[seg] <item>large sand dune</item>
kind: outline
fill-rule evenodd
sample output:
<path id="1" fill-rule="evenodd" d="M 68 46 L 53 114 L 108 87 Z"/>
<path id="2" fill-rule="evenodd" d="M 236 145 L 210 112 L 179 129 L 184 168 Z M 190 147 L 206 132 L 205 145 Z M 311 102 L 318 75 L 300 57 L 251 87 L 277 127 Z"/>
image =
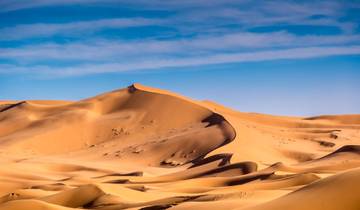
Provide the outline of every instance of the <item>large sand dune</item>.
<path id="1" fill-rule="evenodd" d="M 21 101 L 0 101 L 0 210 L 47 209 L 51 210 L 72 209 L 99 209 L 103 210 L 122 209 L 219 209 L 256 210 L 260 209 L 333 210 L 360 210 L 360 115 L 317 116 L 313 117 L 285 117 L 238 112 L 209 101 L 195 101 L 166 91 L 135 84 L 129 87 L 75 102 L 35 100 Z"/>

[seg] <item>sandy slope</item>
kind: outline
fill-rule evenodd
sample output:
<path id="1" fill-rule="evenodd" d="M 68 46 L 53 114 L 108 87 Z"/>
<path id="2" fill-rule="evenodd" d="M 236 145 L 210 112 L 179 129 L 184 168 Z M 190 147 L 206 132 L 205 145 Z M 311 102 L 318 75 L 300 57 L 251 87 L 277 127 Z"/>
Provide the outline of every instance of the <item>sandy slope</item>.
<path id="1" fill-rule="evenodd" d="M 129 87 L 75 102 L 34 100 L 26 101 L 0 101 L 0 209 L 92 209 L 248 209 L 317 209 L 351 210 L 360 209 L 360 115 L 319 116 L 306 118 L 294 117 L 283 117 L 252 113 L 241 113 L 208 101 L 195 101 L 166 91 L 135 84 Z"/>

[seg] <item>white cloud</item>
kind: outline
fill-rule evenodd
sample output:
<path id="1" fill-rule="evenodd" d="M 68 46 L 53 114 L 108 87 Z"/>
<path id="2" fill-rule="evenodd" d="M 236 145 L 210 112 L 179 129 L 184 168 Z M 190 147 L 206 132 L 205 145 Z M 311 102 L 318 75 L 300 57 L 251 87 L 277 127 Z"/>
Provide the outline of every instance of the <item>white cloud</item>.
<path id="1" fill-rule="evenodd" d="M 13 0 L 9 1 L 0 1 L 0 12 L 16 11 L 17 10 L 33 8 L 48 6 L 65 5 L 70 5 L 83 4 L 95 2 L 98 2 L 98 0 L 33 0 L 29 1 L 19 0 Z"/>
<path id="2" fill-rule="evenodd" d="M 224 0 L 220 1 L 214 0 L 203 0 L 193 1 L 189 0 L 175 1 L 167 1 L 155 0 L 151 1 L 143 0 L 134 1 L 128 0 L 65 0 L 61 1 L 57 0 L 40 0 L 26 1 L 17 0 L 13 1 L 0 1 L 0 12 L 3 11 L 32 8 L 36 7 L 66 5 L 87 5 L 100 6 L 99 9 L 104 9 L 104 5 L 114 8 L 121 7 L 143 11 L 150 10 L 163 10 L 169 12 L 173 12 L 173 15 L 165 17 L 163 21 L 144 19 L 111 19 L 107 20 L 74 22 L 61 24 L 41 23 L 22 25 L 0 29 L 0 40 L 12 40 L 37 36 L 50 36 L 56 34 L 81 34 L 82 30 L 89 31 L 99 30 L 108 27 L 126 27 L 134 25 L 159 24 L 175 28 L 184 32 L 206 32 L 217 27 L 221 27 L 228 24 L 236 24 L 245 29 L 258 26 L 270 26 L 276 24 L 286 24 L 293 25 L 303 24 L 316 26 L 321 25 L 338 27 L 345 31 L 350 32 L 356 27 L 356 23 L 340 21 L 336 20 L 345 13 L 347 9 L 355 7 L 358 4 L 349 4 L 339 1 L 306 1 L 299 3 L 292 1 L 264 1 L 257 4 L 248 0 Z M 323 15 L 325 18 L 317 19 L 310 19 L 314 15 Z"/>
<path id="3" fill-rule="evenodd" d="M 360 45 L 354 45 L 356 46 L 336 47 L 319 47 L 299 48 L 280 50 L 273 50 L 257 52 L 245 53 L 220 54 L 203 57 L 181 58 L 143 60 L 143 61 L 120 63 L 90 64 L 85 64 L 68 67 L 61 67 L 39 66 L 25 67 L 13 65 L 0 65 L 0 72 L 5 73 L 26 73 L 53 76 L 68 76 L 92 74 L 102 73 L 134 71 L 155 69 L 196 66 L 209 65 L 228 63 L 234 63 L 249 62 L 288 59 L 300 59 L 320 57 L 346 55 L 360 55 Z"/>
<path id="4" fill-rule="evenodd" d="M 144 0 L 133 1 L 129 0 L 45 0 L 39 0 L 27 1 L 16 0 L 12 1 L 0 1 L 0 13 L 24 9 L 47 6 L 88 4 L 115 7 L 123 7 L 140 10 L 139 14 L 146 10 L 164 10 L 172 13 L 162 19 L 151 19 L 138 17 L 77 21 L 65 23 L 43 23 L 21 24 L 0 29 L 0 41 L 25 40 L 36 37 L 68 36 L 77 37 L 79 41 L 71 41 L 61 44 L 46 42 L 35 43 L 14 47 L 0 47 L 0 59 L 9 60 L 15 65 L 2 64 L 0 69 L 1 73 L 22 72 L 36 72 L 40 74 L 63 75 L 74 75 L 162 68 L 217 64 L 222 63 L 241 62 L 284 59 L 307 58 L 325 56 L 359 54 L 360 35 L 353 31 L 359 23 L 339 21 L 349 7 L 357 6 L 339 1 L 306 1 L 299 3 L 292 1 L 264 1 L 256 5 L 253 1 L 245 0 L 201 0 L 197 1 L 187 0 L 180 1 Z M 106 28 L 122 28 L 149 25 L 159 25 L 173 28 L 177 37 L 161 41 L 157 37 L 151 36 L 136 40 L 128 39 L 105 40 L 93 34 Z M 278 26 L 281 25 L 303 25 L 339 27 L 344 33 L 336 35 L 298 35 L 283 31 L 263 33 L 253 33 L 247 32 L 250 28 L 258 26 Z M 79 63 L 71 67 L 59 68 L 58 63 Z M 48 63 L 40 67 L 40 63 Z M 319 18 L 312 18 L 315 14 Z"/>
<path id="5" fill-rule="evenodd" d="M 82 21 L 66 23 L 56 24 L 43 23 L 33 24 L 27 24 L 19 25 L 12 27 L 0 28 L 0 41 L 11 40 L 15 40 L 28 38 L 35 37 L 46 37 L 50 36 L 55 35 L 73 34 L 82 35 L 86 33 L 97 31 L 107 28 L 122 28 L 139 26 L 152 25 L 158 24 L 162 21 L 154 19 L 134 18 L 124 18 L 120 19 L 103 19 L 91 21 Z"/>
<path id="6" fill-rule="evenodd" d="M 249 0 L 224 0 L 220 1 L 216 0 L 199 0 L 195 1 L 191 0 L 171 1 L 155 0 L 150 1 L 146 0 L 139 0 L 135 1 L 131 0 L 33 0 L 29 1 L 19 0 L 13 0 L 11 1 L 0 1 L 0 12 L 16 11 L 17 10 L 35 8 L 48 6 L 71 5 L 77 5 L 106 4 L 111 3 L 115 6 L 120 4 L 123 5 L 138 7 L 140 5 L 146 8 L 151 9 L 182 9 L 192 7 L 209 7 L 225 5 L 237 5 L 249 2 Z"/>
<path id="7" fill-rule="evenodd" d="M 87 42 L 73 42 L 66 44 L 58 44 L 50 43 L 25 46 L 20 48 L 0 48 L 0 58 L 14 60 L 20 62 L 25 62 L 29 63 L 49 60 L 71 60 L 112 62 L 116 60 L 137 60 L 146 58 L 163 57 L 179 57 L 204 56 L 226 52 L 231 53 L 251 51 L 262 51 L 271 48 L 286 48 L 303 47 L 326 46 L 331 46 L 360 43 L 360 35 L 308 36 L 297 36 L 284 32 L 276 32 L 274 33 L 266 33 L 262 34 L 252 33 L 237 33 L 214 36 L 199 37 L 190 39 L 172 40 L 163 41 L 155 40 L 128 41 L 124 40 L 117 40 L 113 41 L 105 40 L 94 40 Z"/>

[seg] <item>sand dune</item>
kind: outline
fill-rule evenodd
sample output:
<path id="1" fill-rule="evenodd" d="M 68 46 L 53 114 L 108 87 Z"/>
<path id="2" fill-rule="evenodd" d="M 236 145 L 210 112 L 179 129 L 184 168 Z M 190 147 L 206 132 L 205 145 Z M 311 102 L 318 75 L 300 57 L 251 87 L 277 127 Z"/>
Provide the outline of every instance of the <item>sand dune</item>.
<path id="1" fill-rule="evenodd" d="M 310 117 L 287 117 L 239 112 L 209 101 L 197 101 L 166 91 L 137 84 L 124 88 L 79 101 L 48 101 L 44 100 L 0 101 L 0 209 L 49 209 L 53 210 L 68 209 L 220 209 L 328 209 L 345 210 L 360 209 L 360 126 L 360 115 L 333 115 Z"/>

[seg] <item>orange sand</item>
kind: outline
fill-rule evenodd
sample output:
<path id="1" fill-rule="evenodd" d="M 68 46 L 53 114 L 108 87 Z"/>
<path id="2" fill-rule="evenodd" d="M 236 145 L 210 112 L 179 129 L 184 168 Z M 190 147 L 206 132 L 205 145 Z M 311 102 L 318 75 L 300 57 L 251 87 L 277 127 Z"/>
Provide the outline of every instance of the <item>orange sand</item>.
<path id="1" fill-rule="evenodd" d="M 0 101 L 0 210 L 30 210 L 93 209 L 107 210 L 124 209 L 200 209 L 273 210 L 285 209 L 308 210 L 360 210 L 360 115 L 317 116 L 308 118 L 271 116 L 262 114 L 238 112 L 209 101 L 196 101 L 166 91 L 135 84 L 129 87 L 76 102 L 32 100 L 28 101 Z"/>

